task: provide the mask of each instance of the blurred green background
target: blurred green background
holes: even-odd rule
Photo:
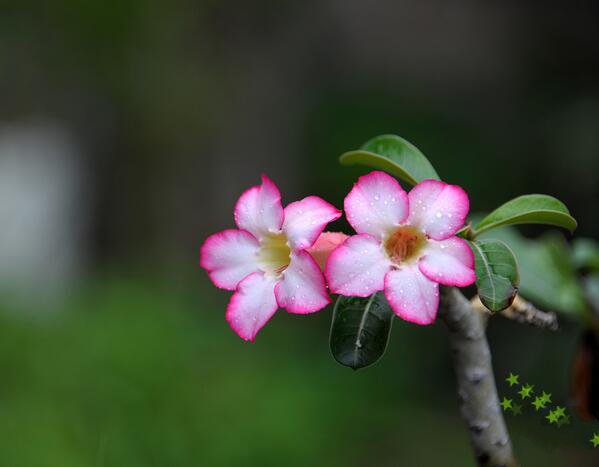
[[[199,247],[208,234],[233,226],[232,209],[239,194],[266,173],[280,185],[285,203],[310,194],[322,196],[338,206],[362,169],[338,167],[337,156],[378,134],[396,133],[418,145],[446,181],[460,184],[469,192],[473,211],[488,211],[519,193],[550,193],[565,202],[579,222],[578,236],[599,238],[599,8],[595,2],[498,3],[385,0],[371,4],[355,0],[150,2],[140,1],[59,0],[52,2],[4,2],[0,6],[0,463],[1,467],[55,466],[386,466],[473,465],[466,432],[459,418],[446,336],[440,323],[426,329],[396,320],[387,354],[377,366],[354,372],[335,363],[327,348],[331,309],[306,318],[279,312],[251,344],[242,342],[223,320],[228,293],[216,290],[197,265]],[[512,395],[503,380],[510,371],[553,394],[555,403],[570,404],[570,370],[582,328],[576,320],[562,319],[559,333],[531,329],[496,317],[488,326],[500,394]],[[523,466],[597,465],[597,454],[588,441],[598,425],[573,418],[572,424],[557,430],[528,406],[520,417],[506,416],[516,453]],[[544,229],[527,227],[520,232],[536,238]],[[348,229],[341,220],[333,228]]]

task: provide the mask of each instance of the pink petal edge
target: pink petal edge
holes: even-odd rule
[[[406,321],[421,325],[427,325],[431,324],[435,321],[438,312],[439,296],[438,284],[430,280],[423,275],[415,265],[413,265],[389,272],[385,278],[385,295],[395,314]]]
[[[374,171],[360,177],[344,200],[344,208],[348,222],[358,234],[369,234],[376,238],[381,239],[392,229],[405,221],[409,213],[409,204],[407,194],[393,177],[381,171]]]
[[[259,241],[250,233],[243,230],[228,229],[212,235],[207,238],[200,249],[200,266],[206,270],[213,283],[219,288],[227,290],[235,290],[241,280],[259,269],[254,259],[259,247]]]
[[[274,291],[276,281],[267,278],[263,273],[259,272],[251,274],[242,281],[240,283],[236,292],[231,298],[226,310],[226,319],[230,326],[242,339],[253,342],[258,332],[272,317],[278,309]]]
[[[418,263],[420,271],[429,279],[440,284],[451,286],[464,287],[468,286],[474,283],[476,279],[476,275],[474,269],[474,255],[470,247],[466,241],[457,237],[450,237],[449,239],[438,241],[430,240],[427,248]]]
[[[465,191],[457,185],[450,185],[440,181],[431,179],[426,179],[417,184],[408,194],[410,211],[407,223],[421,229],[426,235],[436,240],[443,240],[452,236],[463,226],[469,210],[469,200]]]
[[[284,208],[284,220],[282,229],[286,233],[291,249],[306,249],[313,245],[329,223],[340,218],[342,214],[342,212],[321,198],[316,196],[309,196],[301,200],[291,203]]]
[[[283,279],[278,282],[275,287],[275,296],[279,307],[286,309],[288,312],[296,314],[307,314],[316,312],[324,308],[331,302],[323,275],[318,265],[312,256],[307,251],[297,251],[293,253],[290,265],[283,274]]]
[[[250,188],[243,192],[236,204],[234,211],[234,217],[236,225],[243,230],[247,230],[259,239],[267,233],[280,231],[284,220],[284,213],[281,201],[281,195],[279,190],[275,183],[263,174],[262,177],[262,184]]]
[[[348,296],[366,297],[384,288],[384,277],[391,267],[391,262],[382,251],[380,243],[377,239],[367,234],[351,236],[331,253],[325,267],[325,276],[332,293]]]

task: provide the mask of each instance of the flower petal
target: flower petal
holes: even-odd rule
[[[283,279],[275,286],[275,293],[278,305],[283,308],[292,313],[305,314],[315,312],[325,307],[330,301],[323,275],[317,264],[310,254],[305,251],[297,251],[291,254],[291,261],[289,267],[283,272]]]
[[[403,222],[408,217],[408,199],[405,192],[394,178],[383,172],[374,171],[360,178],[345,199],[344,206],[348,221],[358,234],[369,234],[379,239],[383,238],[389,230]]]
[[[235,290],[242,279],[254,272],[258,271],[256,257],[259,247],[259,242],[248,232],[241,230],[225,230],[209,237],[201,247],[200,256],[200,266],[207,270],[212,281],[217,287],[229,290]]]
[[[312,246],[306,250],[315,260],[321,269],[324,270],[327,261],[331,253],[349,237],[341,232],[323,232]]]
[[[370,235],[363,234],[350,237],[331,253],[325,268],[325,273],[331,292],[348,296],[355,296],[366,297],[377,291],[383,290],[385,274],[391,269],[391,262],[382,250],[380,242]]]
[[[418,264],[421,272],[431,280],[444,285],[463,287],[470,285],[476,281],[476,275],[474,269],[474,256],[470,247],[466,241],[457,237],[452,237],[441,241],[429,240],[425,250]]]
[[[253,341],[258,331],[267,323],[277,310],[278,306],[276,301],[274,292],[276,280],[261,273],[253,273],[240,282],[236,293],[232,296],[227,309],[226,318],[232,329],[243,339]]]
[[[423,325],[431,324],[435,321],[438,309],[439,301],[439,295],[438,284],[430,280],[422,274],[416,265],[412,264],[388,273],[385,278],[385,295],[395,313],[401,318],[407,321]]]
[[[319,197],[314,196],[310,196],[299,201],[289,204],[284,210],[284,217],[283,230],[287,236],[291,249],[304,249],[313,245],[328,223],[333,221],[341,217],[341,212],[333,206]]]
[[[239,199],[236,205],[234,213],[235,221],[238,227],[243,230],[246,230],[253,234],[256,238],[260,239],[269,233],[280,231],[283,223],[284,215],[281,203],[281,195],[276,185],[263,174],[261,185],[252,187],[244,192]]]
[[[414,187],[408,194],[410,211],[407,223],[421,229],[426,235],[436,240],[442,240],[450,237],[456,233],[463,225],[469,210],[469,203],[468,196],[462,188],[456,185],[449,185],[436,180],[424,180]]]

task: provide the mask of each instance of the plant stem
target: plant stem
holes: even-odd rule
[[[468,428],[472,448],[479,466],[492,467],[513,467],[518,465],[514,457],[511,443],[500,407],[491,360],[491,355],[485,331],[486,319],[482,313],[477,312],[458,289],[446,286],[442,292],[442,300],[441,317],[448,328],[453,361],[457,382],[457,389],[460,413]]]

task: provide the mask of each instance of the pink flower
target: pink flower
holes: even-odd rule
[[[318,197],[311,196],[290,204],[283,210],[279,189],[270,179],[263,175],[262,185],[252,187],[243,193],[236,204],[234,215],[238,230],[227,230],[210,236],[202,246],[200,263],[216,286],[228,290],[235,290],[227,309],[226,318],[232,328],[243,339],[253,341],[257,333],[268,321],[280,306],[291,313],[306,314],[320,310],[330,302],[323,275],[317,263],[306,250],[313,245],[328,223],[339,218],[342,212]]]
[[[387,299],[396,314],[405,320],[424,325],[434,322],[437,314],[439,299],[438,284],[463,287],[475,282],[474,256],[467,242],[454,235],[462,227],[469,209],[469,199],[462,188],[434,180],[425,180],[416,185],[407,195],[395,179],[383,172],[375,171],[360,178],[346,198],[344,204],[348,221],[358,234],[349,238],[332,253],[327,262],[325,272],[331,292],[349,296],[365,297],[383,289]]]

